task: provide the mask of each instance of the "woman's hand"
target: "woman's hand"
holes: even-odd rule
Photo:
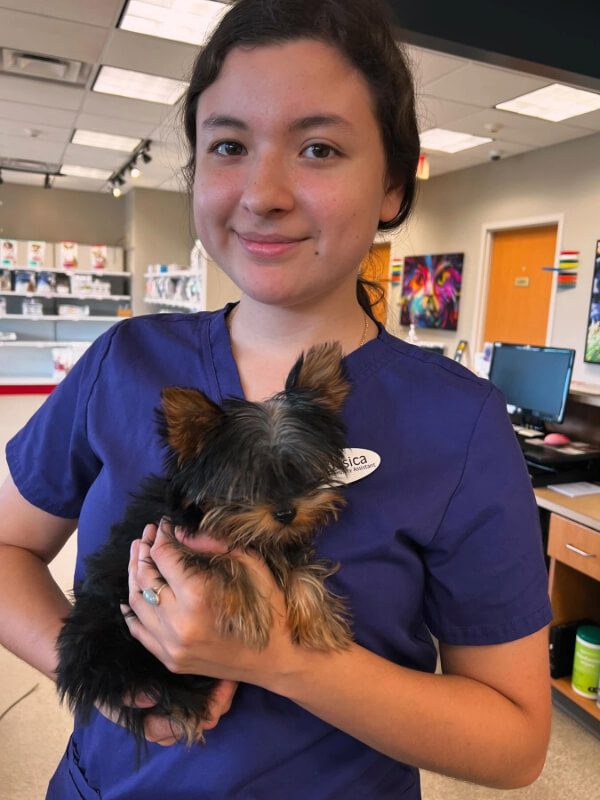
[[[272,607],[273,621],[269,645],[262,651],[248,648],[238,641],[221,636],[217,630],[207,591],[207,580],[200,574],[186,574],[170,536],[155,526],[146,526],[142,539],[132,544],[129,568],[129,605],[135,616],[129,615],[129,607],[123,607],[127,624],[132,635],[137,639],[171,671],[180,674],[206,675],[231,681],[243,681],[269,688],[271,681],[284,672],[291,671],[301,649],[292,645],[286,622],[285,600],[268,567],[258,558],[241,551],[233,551],[233,557],[243,560],[251,571],[256,585]],[[222,553],[226,548],[209,537],[194,537],[193,548]],[[150,605],[142,596],[143,589],[159,587],[166,583],[160,592],[158,605]]]
[[[210,718],[198,728],[198,740],[205,731],[216,727],[221,716],[230,709],[233,697],[237,688],[237,682],[223,680],[218,683],[213,691],[210,702]],[[144,718],[144,735],[146,740],[163,746],[170,746],[178,741],[178,737],[168,718],[162,715],[150,714]],[[140,692],[131,702],[127,697],[124,701],[124,705],[140,708],[151,708],[155,703]],[[114,723],[119,724],[119,713],[103,706],[98,706],[99,712]]]

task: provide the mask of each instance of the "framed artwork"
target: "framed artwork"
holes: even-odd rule
[[[413,324],[417,327],[441,329],[455,331],[457,328],[464,256],[463,253],[412,256],[405,256],[402,286],[401,313],[400,324],[406,326]]]
[[[600,240],[598,240],[596,246],[591,296],[585,350],[584,361],[588,363],[600,363]]]

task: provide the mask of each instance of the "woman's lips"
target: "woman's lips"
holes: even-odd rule
[[[295,248],[305,240],[303,239],[288,239],[284,237],[279,238],[275,237],[262,237],[259,239],[252,238],[252,235],[246,236],[238,234],[238,238],[243,249],[252,256],[263,258],[271,258],[278,257],[287,253]]]

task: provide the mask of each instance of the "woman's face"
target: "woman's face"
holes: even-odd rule
[[[312,40],[298,40],[285,44],[233,50],[227,57],[218,78],[200,95],[197,112],[197,144],[194,192],[194,213],[197,232],[208,252],[245,294],[264,304],[296,306],[355,284],[359,264],[372,244],[379,220],[391,220],[399,210],[402,194],[400,189],[386,191],[386,166],[381,134],[366,81],[333,47]]]

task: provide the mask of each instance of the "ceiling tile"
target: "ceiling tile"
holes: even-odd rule
[[[417,99],[417,109],[420,132],[435,127],[447,127],[455,120],[474,113],[479,109],[476,106],[464,104],[425,95],[420,95]]]
[[[61,176],[53,179],[53,188],[60,189],[79,190],[99,192],[106,188],[107,185],[105,181],[100,181],[92,179],[68,176]]]
[[[95,92],[89,92],[82,106],[81,111],[87,114],[99,115],[107,117],[137,121],[151,124],[156,126],[161,124],[172,109],[161,104],[129,99]]]
[[[148,138],[153,129],[153,125],[151,123],[97,115],[81,113],[77,118],[76,127],[80,129],[138,138]]]
[[[467,66],[424,86],[424,92],[428,95],[458,102],[464,102],[485,107],[493,106],[500,102],[511,99],[549,84],[548,80],[470,62]]]
[[[88,63],[96,63],[100,57],[106,40],[106,31],[94,26],[66,21],[0,8],[0,29],[2,33],[2,46],[21,49],[31,52],[79,60]]]
[[[5,158],[14,158],[32,160],[53,163],[59,162],[65,147],[64,142],[59,142],[36,139],[0,134],[0,157]]]
[[[70,129],[74,127],[76,116],[75,112],[49,108],[42,108],[24,103],[16,103],[0,100],[0,118],[9,119],[13,121],[23,123],[22,127],[38,127],[42,124],[44,126],[52,126],[57,128]]]
[[[508,112],[489,109],[466,116],[453,122],[453,128],[459,131],[479,135],[486,135],[519,144],[526,144],[532,147],[542,147],[555,144],[591,134],[591,130],[572,127],[562,123],[554,123]],[[498,127],[494,133],[485,128],[486,124]]]
[[[0,75],[0,99],[13,102],[64,110],[77,111],[82,102],[85,90],[81,88],[66,86],[61,86],[52,82]],[[41,109],[40,114],[44,113]]]
[[[5,134],[9,136],[40,140],[67,143],[70,139],[72,132],[72,128],[59,128],[37,123],[33,124],[24,123],[11,118],[3,118],[0,112],[0,134]],[[33,136],[25,130],[33,132]]]
[[[414,46],[410,46],[406,48],[417,86],[421,88],[427,84],[464,66],[464,60]]]
[[[43,187],[45,178],[44,175],[8,171],[4,169],[2,175],[4,182],[8,184],[12,183],[19,184]]]
[[[174,79],[179,81],[187,79],[194,61],[199,49],[191,45],[143,35],[127,31],[116,29],[111,32],[102,59],[103,64]]]
[[[9,9],[34,14],[93,25],[107,27],[111,27],[115,24],[123,4],[123,0],[83,0],[35,0],[0,0],[0,8]]]
[[[94,147],[89,147],[80,145],[70,144],[66,147],[62,160],[62,163],[81,166],[95,167],[115,171],[119,169],[127,162],[128,158],[127,154],[117,152]]]
[[[591,131],[600,131],[600,110],[598,110],[565,120],[565,123],[574,127],[578,127],[585,128]]]

